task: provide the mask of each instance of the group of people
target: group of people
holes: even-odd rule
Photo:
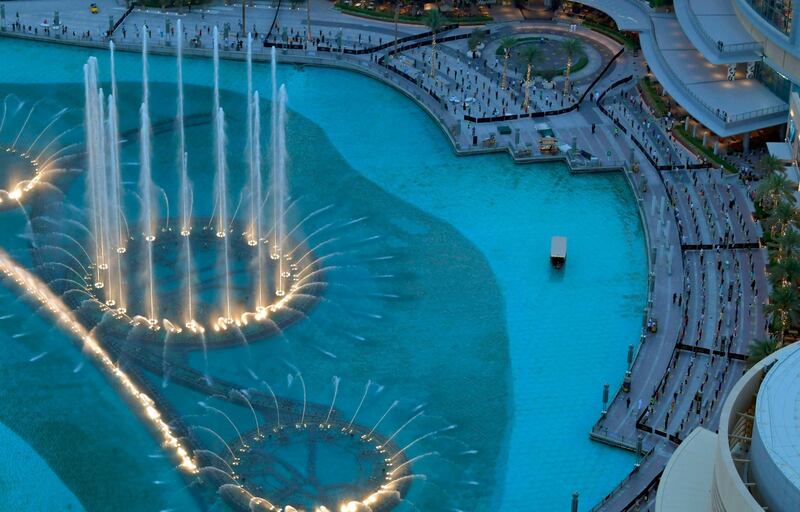
[[[756,265],[762,256],[754,248],[734,248],[754,242],[758,238],[753,222],[742,210],[743,196],[729,183],[717,182],[712,171],[670,173],[665,183],[670,203],[668,211],[675,211],[679,234],[684,242],[694,242],[700,249],[683,250],[684,270],[683,291],[672,295],[672,306],[680,311],[681,323],[670,363],[659,384],[652,392],[650,401],[640,420],[665,435],[680,440],[696,426],[707,424],[719,402],[722,390],[734,380],[728,378],[733,370],[742,370],[744,365],[731,355],[746,352],[754,322],[753,309],[761,290],[755,276]]]

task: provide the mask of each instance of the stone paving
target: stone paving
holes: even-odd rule
[[[738,177],[715,170],[674,168],[698,164],[698,158],[676,144],[667,131],[676,120],[654,118],[633,87],[645,70],[642,60],[624,51],[602,75],[603,67],[622,47],[605,36],[580,28],[574,34],[590,46],[590,62],[584,75],[575,74],[575,85],[582,94],[596,78],[597,82],[579,105],[577,93],[564,99],[561,88],[532,90],[530,111],[542,116],[478,123],[463,117],[523,112],[520,70],[510,75],[511,86],[506,90],[499,89],[497,60],[493,49],[503,34],[570,34],[570,25],[521,21],[504,10],[504,22],[484,26],[489,30],[483,59],[467,58],[465,41],[472,28],[458,28],[441,33],[438,38],[461,37],[438,45],[438,65],[430,77],[430,37],[420,47],[404,49],[390,60],[385,51],[375,52],[368,49],[394,40],[395,24],[350,17],[337,12],[329,2],[311,0],[312,43],[279,53],[282,61],[344,68],[360,72],[401,90],[426,110],[448,135],[456,152],[461,155],[503,151],[520,163],[542,159],[565,159],[573,171],[621,169],[629,180],[641,212],[649,249],[649,300],[644,312],[641,338],[630,343],[636,349],[631,368],[631,391],[616,393],[590,434],[593,439],[635,452],[639,441],[645,456],[632,472],[596,509],[614,511],[648,507],[659,475],[675,446],[698,424],[715,429],[718,411],[730,387],[745,367],[742,359],[752,338],[764,335],[765,324],[762,304],[767,293],[765,250],[759,247],[760,229],[752,217],[753,205]],[[194,55],[210,55],[210,27],[228,22],[232,29],[222,58],[244,59],[235,43],[241,9],[235,6],[214,5],[206,10],[183,13],[133,10],[114,35],[120,50],[138,51],[137,31],[147,23],[154,27],[152,52],[173,53],[165,21],[181,17],[187,40],[199,35],[198,44],[185,50]],[[248,20],[263,37],[276,18],[278,28],[302,43],[306,31],[306,9],[276,11],[269,3],[250,10]],[[91,14],[74,11],[62,13],[62,22],[69,27],[60,41],[99,47],[107,45],[97,34],[104,29]],[[34,23],[64,2],[40,0],[20,4],[20,25]],[[545,128],[573,149],[558,155],[542,155],[538,149]],[[124,8],[111,0],[98,1],[103,15],[122,15]],[[344,48],[369,51],[359,54],[322,51],[320,47],[339,47],[334,41],[340,30]],[[1,34],[48,40],[55,36],[25,29]],[[425,27],[400,25],[397,30],[399,37],[425,34]],[[561,101],[577,107],[560,115],[541,114],[544,109],[561,108]],[[261,62],[268,58],[268,49],[259,44],[254,59]],[[283,42],[274,32],[265,43]],[[659,327],[653,334],[647,327],[654,321]],[[508,126],[510,133],[501,135],[499,127]],[[7,8],[7,23],[16,17]]]

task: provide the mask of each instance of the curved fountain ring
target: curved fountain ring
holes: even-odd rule
[[[12,147],[0,144],[0,163],[4,159],[13,159],[14,170],[24,169],[26,177],[21,179],[15,184],[10,187],[10,190],[0,189],[0,210],[5,210],[14,208],[18,206],[26,195],[34,189],[36,185],[40,182],[43,171],[40,167],[40,162],[33,156]],[[6,169],[4,164],[0,172],[5,173],[11,169]]]
[[[144,312],[120,307],[113,301],[105,298],[105,283],[94,275],[85,276],[86,283],[92,283],[85,289],[95,300],[94,315],[119,320],[112,330],[125,337],[134,327],[147,327],[138,332],[135,339],[147,342],[165,343],[166,336],[170,336],[169,344],[186,348],[221,347],[241,344],[243,337],[249,341],[266,338],[281,331],[287,326],[303,318],[317,302],[325,285],[322,270],[314,255],[302,244],[296,245],[289,241],[284,245],[295,248],[281,258],[286,264],[282,277],[288,285],[288,290],[269,294],[273,299],[258,307],[252,304],[245,306],[240,300],[230,315],[209,314],[206,321],[199,320],[196,315],[179,321],[177,316],[150,319]],[[241,264],[248,264],[259,243],[269,246],[270,240],[254,241],[240,226],[232,228],[226,233],[217,233],[205,219],[195,219],[195,228],[178,230],[163,227],[154,238],[129,237],[127,247],[116,250],[120,256],[124,254],[129,268],[138,269],[137,257],[141,256],[137,246],[143,242],[154,244],[155,259],[177,256],[186,237],[192,237],[192,252],[202,252],[197,249],[213,250],[222,238],[228,237],[233,258]],[[269,266],[269,274],[277,273],[276,255],[265,249],[263,261]],[[95,273],[107,270],[109,266],[92,264],[89,270]],[[295,252],[303,255],[301,259],[310,262],[301,266],[292,260]],[[207,309],[218,311],[223,308],[218,305],[200,304]],[[204,283],[197,283],[193,286],[200,287]]]
[[[304,510],[320,512],[386,512],[397,506],[407,493],[410,486],[411,464],[397,445],[374,432],[363,431],[359,425],[351,424],[333,416],[325,419],[307,416],[301,425],[299,417],[293,425],[272,428],[268,431],[256,430],[243,434],[229,445],[232,451],[225,461],[234,473],[215,480],[222,498],[236,510],[249,511],[269,511],[300,512]],[[314,503],[312,508],[303,509],[303,505],[296,503],[275,504],[269,495],[286,496],[283,500],[292,501],[293,489],[279,489],[267,490],[258,484],[259,478],[269,478],[271,474],[264,474],[260,464],[274,462],[278,459],[273,456],[264,454],[262,450],[274,447],[273,453],[294,443],[310,442],[333,444],[347,452],[365,474],[359,475],[359,481],[346,487],[355,487],[347,492],[348,497],[324,496],[328,500],[335,499],[338,503]],[[220,473],[214,471],[212,477],[222,477]]]

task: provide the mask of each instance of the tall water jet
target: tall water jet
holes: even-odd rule
[[[109,298],[108,305],[115,305],[118,311],[122,313],[126,312],[126,295],[124,284],[122,261],[122,256],[126,251],[126,236],[122,229],[125,223],[122,201],[122,185],[120,149],[119,122],[117,104],[118,94],[117,90],[114,41],[110,41],[109,45],[111,76],[111,95],[108,99],[108,119],[107,124],[108,138],[108,157],[109,171],[108,187],[109,209],[108,214],[111,224],[110,257],[110,273],[117,283],[115,296]]]
[[[147,281],[147,304],[148,322],[153,329],[158,325],[154,270],[153,259],[153,243],[156,238],[153,211],[153,189],[151,173],[151,131],[148,107],[146,102],[140,106],[140,164],[139,191],[142,203],[141,230],[145,240],[146,260],[146,268],[144,269]]]
[[[254,162],[253,166],[255,170],[253,180],[253,189],[252,193],[256,200],[253,206],[255,213],[255,239],[257,243],[256,250],[258,283],[257,288],[257,298],[256,311],[260,314],[264,314],[266,297],[265,288],[266,283],[264,253],[264,244],[269,242],[264,240],[263,216],[262,207],[263,186],[261,172],[261,150],[260,137],[261,132],[260,109],[260,97],[258,91],[255,91],[253,101],[254,116],[253,123],[254,143],[253,158]]]
[[[143,94],[142,102],[149,105],[149,77],[148,54],[148,29],[147,25],[143,25],[142,36],[142,72]]]
[[[95,274],[94,285],[98,290],[104,286],[104,278],[102,268],[105,264],[105,250],[103,232],[104,212],[102,208],[102,192],[100,186],[100,176],[105,171],[100,168],[104,149],[102,123],[102,119],[98,110],[99,100],[97,81],[97,62],[94,57],[90,57],[84,66],[85,120],[84,118],[85,128],[87,164],[87,186],[91,216],[90,227],[94,242],[94,254]]]
[[[111,252],[110,259],[112,267],[111,272],[116,281],[116,293],[112,300],[117,309],[121,313],[126,312],[126,294],[124,284],[122,256],[126,251],[126,237],[123,231],[125,223],[122,201],[122,185],[120,151],[119,122],[116,101],[116,96],[112,95],[108,99],[108,120],[107,124],[108,136],[109,174],[109,215],[112,226],[111,233]]]
[[[282,85],[277,95],[273,100],[272,120],[273,124],[272,143],[272,169],[270,189],[273,199],[273,233],[274,237],[271,258],[276,260],[275,295],[280,296],[285,295],[284,281],[286,274],[284,267],[285,220],[286,182],[286,164],[287,154],[285,136],[286,112],[286,104],[287,98],[285,86]]]
[[[217,225],[216,236],[222,239],[223,245],[223,264],[224,288],[224,323],[228,324],[232,322],[230,269],[229,256],[227,196],[226,174],[227,170],[225,150],[224,111],[220,108],[217,112],[215,118],[215,147],[216,181]]]
[[[185,326],[195,333],[199,328],[194,316],[192,281],[194,277],[192,267],[191,243],[190,239],[191,227],[192,193],[191,183],[188,176],[188,156],[186,149],[184,114],[183,67],[182,63],[183,37],[177,37],[177,82],[178,92],[177,119],[179,146],[179,152],[178,156],[180,177],[179,181],[180,195],[180,233],[183,239],[185,264],[184,269],[184,281],[186,305],[185,320]],[[182,23],[180,18],[177,22],[178,33],[182,34]]]
[[[259,317],[266,315],[265,300],[265,286],[263,241],[262,206],[261,150],[260,141],[261,132],[260,115],[260,99],[258,91],[253,92],[252,63],[252,37],[248,33],[247,52],[247,90],[248,106],[247,110],[248,120],[247,149],[250,197],[250,223],[248,237],[248,244],[257,248],[254,255],[255,263],[253,267],[257,277],[255,290],[256,300],[256,310]]]
[[[109,112],[106,118],[106,101],[102,90],[98,86],[98,77],[97,60],[91,56],[84,67],[86,152],[87,156],[87,187],[89,198],[90,226],[94,244],[94,253],[95,277],[93,285],[98,290],[104,288],[105,302],[110,308],[122,302],[122,274],[119,268],[120,258],[114,251],[119,247],[120,229],[119,225],[118,190],[118,178],[119,160],[117,150],[118,136],[114,130],[116,115],[116,110],[113,106],[113,96],[108,98]]]
[[[212,36],[213,48],[212,50],[213,58],[213,112],[215,116],[220,108],[219,91],[219,38],[217,26],[214,26],[213,31],[213,38]]]
[[[140,165],[139,188],[142,205],[141,226],[145,241],[146,253],[147,302],[148,322],[153,329],[158,325],[154,269],[153,260],[153,243],[156,239],[153,206],[153,191],[151,167],[151,130],[149,114],[148,46],[147,35],[147,27],[144,25],[142,33],[142,45],[143,101],[140,108]]]

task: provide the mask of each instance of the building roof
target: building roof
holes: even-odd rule
[[[689,22],[685,23],[673,14],[657,13],[633,0],[574,0],[600,10],[612,17],[620,29],[639,32],[642,51],[651,70],[669,94],[695,118],[717,135],[726,137],[785,123],[789,104],[777,96],[767,87],[756,79],[743,77],[744,66],[740,66],[738,80],[727,80],[727,65],[708,60],[686,33],[697,29]],[[694,2],[691,7],[709,17],[709,37],[717,37],[722,31],[742,32],[735,36],[729,34],[722,42],[730,45],[753,42],[743,28],[739,31],[730,15],[720,16],[714,21],[713,6],[724,7],[724,0],[711,0],[710,6],[697,7],[703,2]],[[743,52],[747,58],[735,61],[749,61],[753,52]]]
[[[747,32],[735,13],[731,0],[675,0],[674,4],[677,17],[686,35],[707,60],[714,64],[726,64],[760,60],[762,48],[760,43],[753,39],[751,35]]]
[[[703,428],[698,427],[690,433],[678,447],[670,459],[662,475],[657,492],[655,512],[688,511],[704,511],[711,510],[711,493],[714,468],[714,459],[717,443],[717,434]]]
[[[756,425],[761,441],[766,452],[785,478],[796,489],[800,489],[800,350],[796,350],[786,357],[779,360],[768,372],[759,390],[756,402]]]

